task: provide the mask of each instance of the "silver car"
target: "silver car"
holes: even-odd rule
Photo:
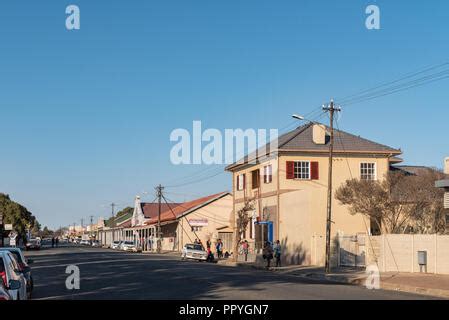
[[[125,241],[121,243],[120,249],[124,251],[137,252],[139,251],[139,249],[135,244],[133,241]]]
[[[26,280],[23,274],[19,271],[19,267],[17,262],[12,254],[8,251],[0,251],[0,277],[4,284],[6,289],[10,295],[14,300],[27,300],[27,289],[26,291],[27,284]]]
[[[207,259],[207,251],[205,251],[203,246],[199,244],[187,244],[183,247],[181,255],[182,260],[189,259],[201,261],[206,261]]]
[[[122,241],[113,241],[111,245],[111,249],[120,249],[121,247],[121,245]]]

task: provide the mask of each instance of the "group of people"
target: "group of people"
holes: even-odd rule
[[[231,255],[228,252],[224,253],[223,250],[224,247],[222,239],[218,239],[215,245],[216,255],[218,259],[224,258],[223,257],[227,258]],[[208,257],[208,261],[214,261],[214,254],[212,251],[212,246],[213,246],[212,242],[209,238],[206,242],[206,249]],[[194,244],[196,244],[201,245],[204,249],[204,245],[200,239],[195,239]]]
[[[273,247],[269,241],[266,241],[263,250],[263,257],[267,262],[266,268],[270,268],[271,261],[274,257],[276,260],[276,267],[280,267],[281,265],[281,245],[279,240],[277,240]]]
[[[59,237],[52,237],[52,248],[56,247],[55,246],[55,244],[57,248],[59,244]]]

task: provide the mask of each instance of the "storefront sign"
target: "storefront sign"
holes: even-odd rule
[[[5,223],[4,228],[5,231],[9,231],[13,230],[13,225],[11,224],[6,224]]]
[[[208,219],[204,219],[206,218],[202,219],[189,219],[189,222],[190,226],[207,226],[208,224]]]

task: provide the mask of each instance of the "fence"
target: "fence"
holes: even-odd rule
[[[368,237],[366,242],[367,264],[377,264],[381,272],[425,272],[443,274],[449,274],[449,236],[445,235],[435,235],[387,234],[385,235]],[[425,265],[418,263],[423,261],[419,261],[418,256],[420,252],[424,252],[426,257]],[[421,260],[423,254],[421,253]]]

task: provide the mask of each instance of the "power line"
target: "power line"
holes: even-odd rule
[[[398,78],[388,82],[382,83],[379,84],[373,87],[359,91],[359,92],[336,99],[340,104],[341,102],[339,101],[343,101],[368,92],[374,90],[399,82],[403,80],[408,79],[420,74],[439,68],[443,66],[449,65],[449,62],[446,62],[438,64],[434,65],[431,65],[417,71],[412,71],[414,72],[407,73]]]
[[[347,100],[339,101],[340,104],[349,105],[366,101],[374,99],[380,97],[392,94],[430,83],[437,81],[443,80],[449,77],[449,69],[443,71],[412,80],[401,84],[380,90],[376,91]]]

